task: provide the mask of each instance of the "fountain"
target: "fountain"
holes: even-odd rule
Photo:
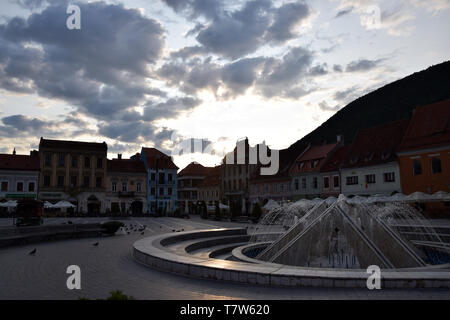
[[[357,197],[350,199],[342,195],[338,199],[334,198],[318,201],[303,200],[276,208],[264,216],[252,235],[250,242],[267,242],[268,245],[257,253],[256,259],[263,261],[295,266],[353,269],[366,268],[370,265],[377,265],[383,268],[393,269],[402,268],[414,268],[450,262],[448,251],[448,246],[420,212],[405,202],[389,201],[386,197],[378,196],[367,198]],[[269,235],[277,234],[271,241]]]

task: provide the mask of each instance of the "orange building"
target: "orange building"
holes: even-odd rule
[[[410,194],[414,192],[419,191],[431,194],[440,191],[450,192],[450,100],[446,100],[431,105],[421,106],[416,109],[411,119],[409,126],[398,150],[398,158],[400,169],[402,191],[406,194]]]

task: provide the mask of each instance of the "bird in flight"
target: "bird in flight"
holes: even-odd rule
[[[33,255],[34,256],[37,250],[35,247],[30,253],[29,251],[29,255]]]
[[[99,244],[99,242],[97,242],[92,245],[97,247]]]

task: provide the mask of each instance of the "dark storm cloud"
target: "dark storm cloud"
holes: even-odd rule
[[[274,18],[274,22],[268,30],[268,33],[266,37],[269,41],[282,42],[282,43],[297,36],[294,30],[297,25],[303,20],[309,17],[311,11],[307,4],[303,2],[297,2],[295,3],[288,3],[275,10]]]
[[[185,15],[194,20],[200,16],[206,18],[206,23],[197,23],[195,27],[187,32],[186,36],[197,34],[196,39],[207,51],[235,60],[255,51],[265,44],[283,44],[287,41],[298,36],[295,29],[299,24],[310,16],[311,10],[303,0],[285,4],[279,7],[274,7],[272,1],[266,0],[255,0],[246,2],[240,7],[227,10],[221,1],[207,1],[193,0],[189,1],[175,0],[164,0],[174,11]]]
[[[183,111],[191,110],[202,102],[202,101],[192,97],[184,97],[182,98],[173,98],[161,103],[150,104],[144,108],[144,114],[143,119],[147,121],[151,121],[166,118],[172,118],[176,116]]]
[[[223,4],[221,0],[161,0],[165,3],[170,7],[176,12],[185,15],[190,18],[196,18],[202,16],[209,18],[215,17],[222,9]]]
[[[337,105],[333,107],[329,106],[327,102],[325,101],[321,101],[323,102],[319,103],[319,108],[323,111],[335,112],[340,110],[342,108],[338,105]]]
[[[326,74],[327,65],[319,65],[311,68],[315,53],[302,47],[293,47],[282,58],[265,57],[245,58],[221,65],[208,59],[194,59],[187,61],[171,61],[162,66],[158,71],[158,75],[168,83],[188,94],[196,95],[199,90],[208,89],[219,98],[229,98],[243,94],[250,88],[254,88],[256,92],[268,98],[278,96],[292,98],[298,98],[311,92],[311,85],[305,87],[301,81]],[[219,87],[223,89],[220,96],[217,95]]]
[[[60,99],[77,108],[77,112],[86,115],[103,123],[101,130],[112,136],[123,136],[127,139],[133,137],[148,137],[160,139],[158,134],[150,132],[159,130],[153,125],[142,122],[142,115],[134,111],[133,107],[149,105],[155,97],[164,103],[167,98],[167,92],[148,84],[147,79],[152,77],[151,69],[162,57],[165,46],[165,31],[158,21],[143,16],[138,10],[128,9],[121,5],[111,5],[103,2],[77,3],[81,10],[81,30],[69,30],[66,26],[66,10],[68,1],[34,1],[22,0],[20,4],[29,8],[47,5],[41,12],[32,14],[26,19],[15,17],[0,25],[0,87],[9,91],[35,93],[43,97]],[[9,124],[2,127],[2,134],[7,128],[12,130],[28,121],[26,130],[42,125],[40,132],[51,123],[42,124],[38,119],[29,120],[17,117],[4,120]],[[178,114],[182,108],[191,109],[189,103],[176,105],[176,110],[165,110],[164,114],[168,116]],[[126,133],[118,135],[104,125],[104,121],[114,123],[117,128],[127,129]],[[65,125],[88,125],[75,117],[71,116],[64,120]],[[54,123],[54,129],[57,130],[61,123]],[[170,109],[170,102],[164,105]],[[117,125],[119,121],[123,122],[121,126]]]
[[[346,15],[350,14],[353,10],[354,9],[353,7],[349,7],[341,10],[336,14],[335,18],[339,18]]]
[[[380,65],[380,63],[384,61],[384,59],[371,60],[365,59],[361,59],[359,60],[353,61],[348,64],[346,68],[347,73],[348,72],[364,72],[369,71],[376,68]]]

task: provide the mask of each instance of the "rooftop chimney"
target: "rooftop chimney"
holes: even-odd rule
[[[13,154],[14,155],[16,155],[16,151],[14,147]]]
[[[122,158],[122,154],[118,154],[118,159],[121,160]]]

